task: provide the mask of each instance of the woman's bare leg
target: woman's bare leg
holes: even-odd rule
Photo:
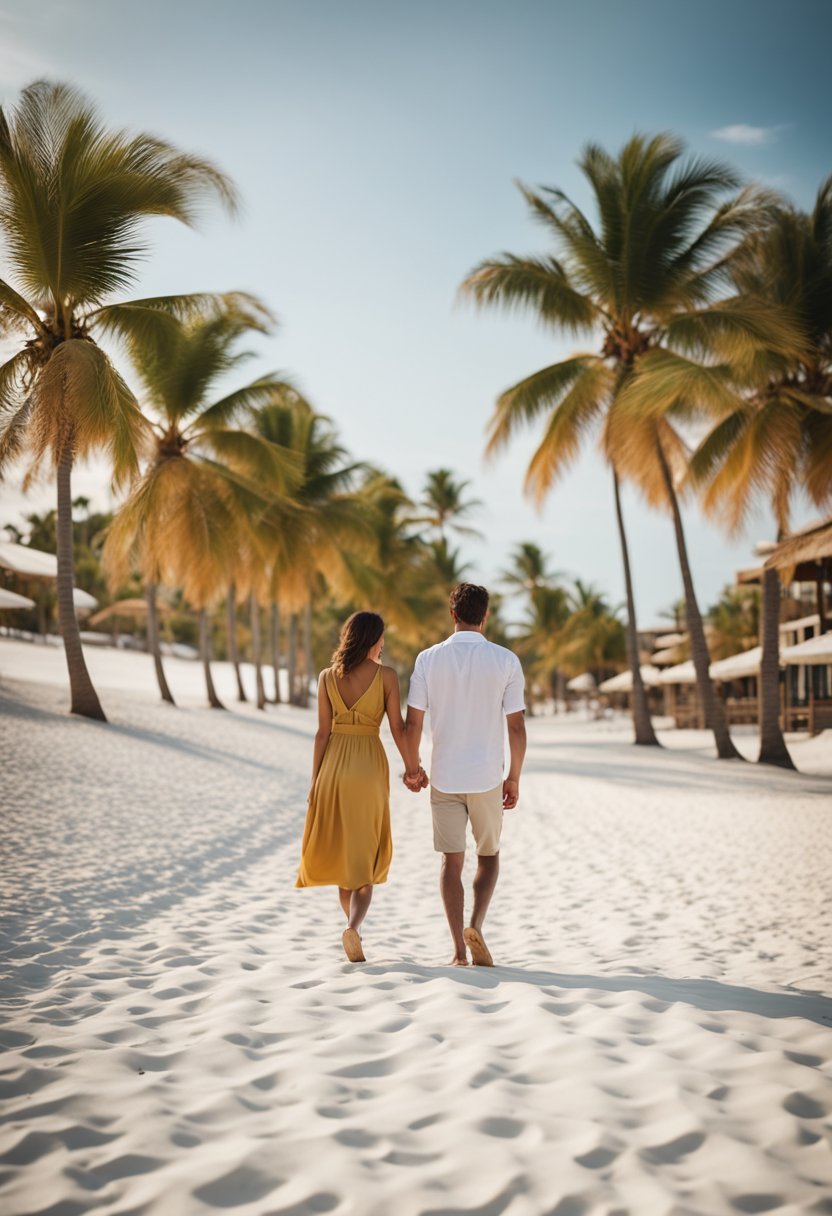
[[[346,918],[349,920],[350,916],[351,890],[339,887],[339,901]]]
[[[373,888],[372,884],[367,884],[350,892],[349,921],[349,928],[359,930],[371,903]]]

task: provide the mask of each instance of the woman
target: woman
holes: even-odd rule
[[[350,962],[365,962],[359,930],[370,905],[374,884],[386,882],[392,855],[389,804],[389,765],[378,732],[385,710],[395,743],[409,769],[396,671],[380,664],[384,641],[384,621],[377,613],[364,611],[353,614],[344,624],[331,666],[320,673],[318,685],[318,727],[314,743],[312,780],[296,887],[338,885],[341,906],[349,922],[341,940]]]

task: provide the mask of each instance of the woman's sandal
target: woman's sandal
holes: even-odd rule
[[[345,953],[349,961],[355,963],[366,961],[363,951],[360,937],[357,930],[348,927],[342,934],[342,941]]]

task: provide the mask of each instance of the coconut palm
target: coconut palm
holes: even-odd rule
[[[509,592],[522,595],[526,604],[526,615],[515,636],[517,647],[530,678],[530,686],[542,681],[550,690],[557,710],[558,697],[562,695],[562,674],[553,666],[551,654],[555,636],[568,616],[567,591],[560,584],[561,575],[550,571],[548,555],[534,542],[522,542],[515,546],[510,555],[510,565],[500,574],[500,582]],[[532,699],[530,695],[528,709],[532,709]]]
[[[154,588],[160,583],[181,587],[187,599],[199,612],[201,650],[210,705],[221,708],[211,677],[209,612],[231,581],[246,596],[262,562],[257,533],[258,522],[268,510],[284,504],[299,475],[294,455],[240,425],[250,410],[282,393],[286,382],[270,374],[218,395],[218,383],[249,356],[238,347],[240,338],[253,332],[268,333],[273,321],[264,306],[251,297],[233,293],[205,302],[184,321],[164,311],[153,327],[144,327],[140,333],[129,323],[121,329],[153,422],[154,450],[148,465],[111,525],[104,552],[112,580],[119,583],[133,564],[141,570],[148,591],[149,621],[154,618]]]
[[[428,472],[422,498],[418,504],[423,513],[414,517],[412,523],[428,524],[436,530],[438,541],[446,542],[448,529],[460,534],[479,538],[482,534],[462,521],[483,504],[477,498],[465,498],[465,492],[471,482],[457,479],[451,469],[441,468]]]
[[[347,555],[356,590],[363,602],[373,604],[396,633],[401,648],[416,655],[426,631],[425,621],[436,605],[436,573],[428,546],[422,537],[413,530],[413,503],[396,479],[377,469],[369,468],[356,493],[373,538],[369,553]]]
[[[725,587],[720,598],[708,611],[709,649],[715,660],[723,659],[758,645],[760,640],[760,593],[754,586]]]
[[[569,616],[555,638],[552,653],[557,663],[571,676],[589,670],[599,679],[619,669],[626,660],[626,632],[619,615],[621,609],[614,609],[609,606],[605,595],[594,586],[577,579],[568,596]]]
[[[23,340],[21,347],[0,369],[0,468],[25,451],[31,456],[30,476],[49,458],[57,476],[58,606],[71,688],[71,712],[104,720],[104,714],[86,667],[72,597],[71,475],[74,462],[97,450],[106,450],[116,485],[126,485],[136,474],[148,429],[135,398],[95,338],[108,309],[104,305],[131,285],[147,247],[140,230],[143,219],[162,214],[191,225],[201,202],[212,194],[231,208],[235,199],[229,180],[207,161],[185,154],[154,136],[107,130],[90,104],[68,85],[39,81],[25,88],[15,109],[0,111],[0,226],[13,283],[0,279],[0,331]]]
[[[348,555],[350,550],[370,545],[370,526],[354,489],[365,466],[350,459],[328,418],[317,412],[293,386],[286,383],[272,401],[249,411],[250,427],[259,438],[293,454],[297,464],[298,483],[294,491],[294,505],[277,504],[263,516],[263,525],[272,553],[269,581],[258,588],[258,601],[264,606],[282,603],[289,609],[287,665],[291,700],[298,704],[308,704],[308,686],[313,674],[312,637],[312,604],[325,586],[344,596],[355,588]],[[305,680],[299,689],[297,677],[299,636],[303,648]]]
[[[743,234],[759,226],[768,213],[768,198],[752,188],[741,189],[731,168],[697,159],[682,161],[683,144],[665,133],[651,138],[635,134],[615,159],[595,144],[586,147],[579,163],[593,193],[598,216],[597,226],[559,189],[522,190],[530,208],[555,239],[559,256],[521,257],[509,254],[481,263],[466,279],[461,290],[480,304],[529,309],[550,329],[597,337],[599,346],[539,370],[501,394],[490,422],[488,453],[502,449],[521,425],[544,418],[544,434],[527,470],[526,491],[540,502],[594,430],[600,430],[603,452],[611,468],[626,590],[628,660],[632,672],[635,739],[639,744],[656,744],[640,671],[632,580],[620,496],[621,460],[611,424],[623,395],[647,353],[658,356],[715,334],[734,347],[766,342],[784,346],[784,328],[763,309],[741,301],[716,299],[729,254]],[[692,628],[694,659],[703,686],[709,682],[707,650],[698,617],[677,510],[674,519]],[[671,510],[677,496],[668,483],[678,452],[669,425],[651,430],[651,471],[658,472]],[[737,756],[723,717],[705,689],[720,756]],[[684,359],[677,362],[677,396],[684,391]],[[722,393],[723,383],[718,379],[712,394]]]
[[[821,186],[811,215],[790,207],[779,208],[770,227],[748,239],[731,269],[736,290],[794,316],[806,340],[804,349],[790,359],[772,350],[736,366],[735,375],[744,396],[734,407],[725,411],[694,454],[691,467],[694,480],[703,490],[703,506],[733,533],[740,532],[753,508],[767,503],[773,511],[780,540],[789,530],[794,496],[801,490],[820,508],[832,502],[832,180],[830,176]],[[780,584],[776,570],[766,570],[762,580],[762,644],[759,761],[794,768],[780,728],[779,661]]]

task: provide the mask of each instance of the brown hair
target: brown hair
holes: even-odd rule
[[[332,656],[331,663],[334,674],[340,678],[359,665],[367,656],[368,651],[380,640],[385,627],[383,618],[378,613],[367,611],[360,611],[351,615],[342,627],[338,645]]]
[[[452,591],[449,600],[450,609],[462,623],[477,626],[482,624],[489,606],[489,594],[485,587],[469,583],[460,583]]]

